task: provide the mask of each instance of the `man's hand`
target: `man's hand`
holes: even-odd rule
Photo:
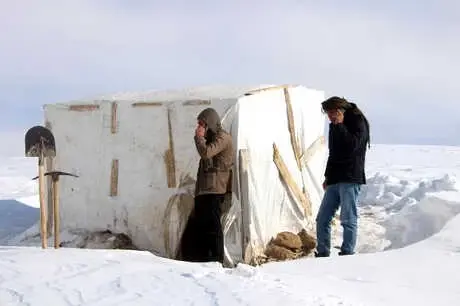
[[[195,135],[198,137],[204,137],[205,135],[205,128],[203,127],[204,126],[198,125],[195,131]]]
[[[344,113],[342,111],[338,110],[336,116],[335,115],[332,121],[333,124],[339,124],[343,123],[344,119]]]

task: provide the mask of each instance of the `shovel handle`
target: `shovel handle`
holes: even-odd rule
[[[54,246],[56,249],[59,248],[60,240],[59,234],[60,232],[60,226],[59,222],[60,222],[59,201],[59,185],[58,187],[59,181],[57,180],[53,180],[52,185],[53,183],[53,207],[54,227]]]
[[[41,239],[42,247],[43,249],[47,248],[47,230],[46,207],[44,201],[45,203],[45,189],[44,170],[44,166],[43,162],[39,162],[39,189],[40,211],[40,215],[41,235]]]

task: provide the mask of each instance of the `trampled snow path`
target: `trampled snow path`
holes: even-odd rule
[[[85,250],[77,249],[41,250],[37,248],[0,248],[0,305],[300,305],[457,305],[459,299],[460,265],[460,216],[446,226],[443,231],[424,241],[403,249],[374,254],[363,254],[354,256],[316,259],[306,259],[288,262],[268,264],[257,268],[241,265],[234,269],[223,269],[214,264],[192,264],[160,258],[146,252],[106,250]]]
[[[215,264],[193,264],[178,262],[156,257],[150,253],[142,252],[69,249],[49,250],[44,251],[34,248],[0,248],[0,268],[2,272],[0,280],[0,305],[219,305],[356,305],[344,303],[344,299],[329,293],[319,294],[299,288],[289,279],[282,279],[276,274],[264,272],[258,269],[243,265],[231,270],[220,268]]]

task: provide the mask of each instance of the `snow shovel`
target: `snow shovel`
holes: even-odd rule
[[[44,200],[45,193],[44,168],[44,157],[54,157],[56,153],[55,141],[54,136],[50,130],[42,126],[34,126],[27,131],[25,135],[25,157],[38,157],[39,187],[40,211],[41,235],[42,248],[46,248],[47,246],[46,212]]]
[[[44,174],[44,176],[51,176],[52,180],[53,207],[54,227],[54,246],[56,249],[59,248],[60,242],[59,234],[60,230],[59,217],[60,216],[59,209],[59,185],[58,187],[59,180],[59,176],[64,175],[78,177],[77,175],[65,172],[59,171],[51,171]],[[40,177],[34,177],[33,180],[34,180]]]

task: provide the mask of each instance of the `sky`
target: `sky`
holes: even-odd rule
[[[21,133],[31,126],[43,123],[42,105],[124,91],[137,91],[219,84],[240,85],[293,83],[324,91],[326,96],[337,95],[345,97],[358,104],[370,120],[372,143],[460,145],[460,124],[457,97],[460,45],[460,2],[443,0],[335,1],[281,0],[185,1],[57,0],[0,0],[0,136],[12,130]]]

